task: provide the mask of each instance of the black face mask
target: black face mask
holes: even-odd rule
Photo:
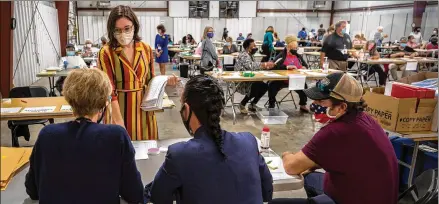
[[[187,120],[185,121],[184,119],[183,112],[185,105],[184,107],[184,103],[180,111],[181,118],[183,122],[185,127],[191,136],[193,136],[193,134],[192,130],[191,130],[189,125],[192,113],[191,109],[189,107],[189,115]]]
[[[296,55],[297,55],[297,50],[293,49],[291,49],[290,52],[291,54]]]
[[[251,55],[257,54],[256,53],[258,50],[258,48],[252,48],[251,53]]]

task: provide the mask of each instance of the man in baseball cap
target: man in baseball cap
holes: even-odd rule
[[[363,111],[366,106],[362,98],[363,90],[358,81],[346,73],[333,73],[317,83],[315,87],[304,90],[305,94],[317,104],[327,108],[326,114],[332,121],[319,130],[303,148],[302,150],[294,154],[290,152],[283,153],[282,157],[285,170],[289,175],[305,174],[304,187],[309,199],[320,199],[324,198],[335,203],[380,204],[397,203],[398,191],[398,164],[393,148],[386,134],[377,122]],[[323,168],[326,173],[312,172],[316,168]],[[375,181],[380,181],[379,186]]]

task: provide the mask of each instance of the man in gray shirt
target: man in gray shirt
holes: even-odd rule
[[[320,57],[320,65],[322,68],[326,56],[328,59],[330,69],[336,69],[346,71],[347,67],[347,60],[350,56],[357,57],[356,52],[351,52],[352,46],[352,42],[349,35],[346,32],[346,27],[347,21],[340,21],[335,24],[335,32],[332,34],[327,36],[324,41]]]
[[[377,32],[374,35],[374,40],[377,46],[381,46],[384,39],[385,38],[389,37],[386,35],[388,34],[383,34],[383,28],[384,27],[380,26],[377,28]]]

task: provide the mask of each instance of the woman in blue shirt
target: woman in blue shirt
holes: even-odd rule
[[[224,93],[221,86],[215,79],[205,75],[198,75],[188,81],[181,99],[182,108],[180,112],[185,127],[194,138],[186,142],[179,143],[169,146],[165,161],[159,170],[153,182],[146,186],[145,194],[151,203],[158,204],[172,204],[174,199],[181,204],[198,204],[202,203],[217,204],[260,204],[271,200],[273,191],[273,182],[271,174],[263,158],[259,153],[257,142],[254,136],[249,133],[234,133],[223,130],[220,125],[220,116],[225,104]]]
[[[143,185],[134,158],[135,152],[127,131],[121,126],[100,124],[106,110],[111,110],[111,97],[112,87],[109,79],[105,73],[98,69],[76,69],[67,76],[64,85],[63,94],[66,100],[71,106],[76,119],[68,122],[46,126],[41,130],[30,157],[30,167],[25,180],[26,191],[30,198],[47,204],[70,203],[92,204],[101,203],[115,204],[120,202],[120,197],[130,203],[136,203],[143,202]]]
[[[274,50],[273,44],[274,38],[273,36],[274,30],[273,26],[269,26],[266,30],[265,33],[262,46],[262,51],[265,56],[266,54],[266,56],[262,58],[261,62],[268,62],[271,56],[271,54]]]
[[[169,42],[168,35],[165,34],[166,30],[164,26],[161,24],[157,26],[157,30],[158,34],[156,35],[155,42],[155,47],[156,57],[155,61],[159,64],[161,76],[166,74],[166,64],[169,60],[168,59],[168,44]]]

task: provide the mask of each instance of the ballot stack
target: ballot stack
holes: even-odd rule
[[[5,147],[1,147],[0,152],[1,150],[1,191],[6,190],[7,187],[15,175],[17,175],[29,161],[30,156],[32,152],[32,148],[19,148]]]

